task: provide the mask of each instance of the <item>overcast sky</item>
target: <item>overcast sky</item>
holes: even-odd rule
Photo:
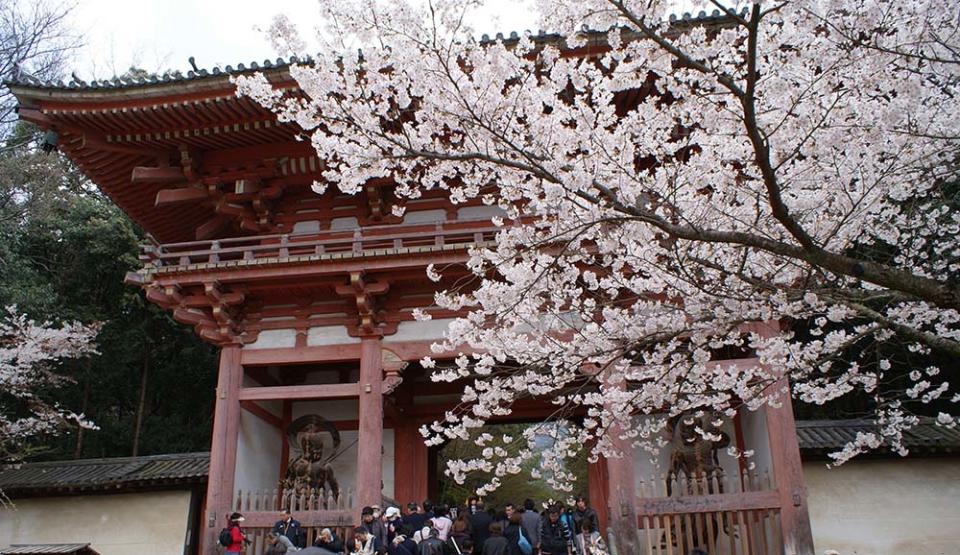
[[[277,57],[256,27],[267,28],[274,14],[283,13],[299,25],[302,34],[305,38],[311,35],[319,22],[316,0],[78,0],[74,13],[74,25],[85,45],[75,56],[73,66],[82,79],[107,78],[123,72],[132,65],[151,71],[170,69],[185,71],[191,69],[187,59],[193,55],[199,68],[211,68],[216,65],[233,65]],[[536,30],[536,17],[524,0],[488,0],[487,5],[471,22],[479,33]]]

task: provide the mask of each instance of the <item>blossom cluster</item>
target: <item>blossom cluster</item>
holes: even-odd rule
[[[236,78],[238,91],[274,111],[281,121],[298,123],[326,166],[318,192],[329,186],[353,194],[371,179],[391,178],[401,199],[416,198],[428,189],[444,189],[453,203],[476,199],[500,209],[496,245],[473,248],[466,266],[477,278],[476,288],[438,292],[435,304],[464,314],[450,325],[442,349],[467,352],[436,372],[435,380],[474,378],[456,411],[422,430],[429,443],[470,437],[492,417],[507,415],[515,403],[534,396],[556,403],[556,418],[578,414],[583,422],[555,445],[554,458],[585,447],[592,456],[622,456],[623,445],[663,447],[662,425],[637,423],[636,415],[721,414],[777,403],[787,391],[806,402],[821,404],[855,392],[876,399],[877,434],[865,435],[836,455],[838,463],[884,442],[902,451],[902,432],[915,423],[904,403],[958,401],[945,374],[932,366],[906,375],[909,385],[894,393],[882,387],[896,368],[876,347],[896,343],[913,353],[960,356],[960,214],[955,210],[960,107],[959,6],[950,0],[827,0],[811,2],[695,2],[699,7],[722,8],[722,18],[710,24],[672,25],[668,17],[671,1],[539,0],[544,27],[560,34],[478,42],[464,22],[473,0],[340,2],[324,2],[324,45],[311,62],[290,68],[300,93],[275,87],[261,74]],[[451,464],[455,478],[471,471],[512,472],[523,462],[490,450],[482,459]],[[292,25],[283,20],[273,27],[278,44],[298,44]],[[938,421],[951,425],[955,418],[945,411]],[[438,281],[443,269],[429,268],[429,277]]]
[[[69,376],[57,371],[59,363],[64,360],[96,354],[94,342],[99,326],[71,322],[56,326],[48,322],[36,323],[10,305],[0,320],[0,391],[4,392],[0,405],[0,461],[13,462],[18,456],[23,441],[40,434],[57,432],[67,422],[72,426],[95,427],[83,414],[76,414],[47,399],[42,391],[65,386],[73,381]]]

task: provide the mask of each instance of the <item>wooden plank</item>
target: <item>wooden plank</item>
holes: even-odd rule
[[[777,509],[780,505],[780,497],[776,491],[762,491],[736,494],[725,493],[716,495],[650,498],[638,500],[637,511],[638,515],[675,514],[683,514],[725,511],[736,511],[760,509]]]
[[[239,389],[239,400],[244,401],[283,400],[302,400],[339,399],[357,397],[360,391],[359,383],[349,383],[347,384],[323,384],[269,387],[245,387]]]

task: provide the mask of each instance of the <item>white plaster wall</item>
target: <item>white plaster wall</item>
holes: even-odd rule
[[[359,338],[350,336],[345,326],[316,326],[308,329],[307,336],[307,346],[316,346],[346,344],[355,344],[360,342]]]
[[[295,346],[296,342],[296,330],[292,329],[274,329],[272,330],[263,330],[257,335],[257,339],[254,342],[244,346],[245,349],[287,348],[291,348]]]
[[[482,206],[474,206],[462,207],[458,209],[457,214],[458,219],[464,220],[475,219],[489,219],[495,216],[506,216],[506,211],[495,205],[484,205]]]
[[[442,209],[433,209],[435,210],[411,211],[407,212],[404,216],[403,221],[404,224],[434,223],[446,222],[447,217],[446,211]]]
[[[319,232],[320,228],[320,222],[316,220],[307,220],[303,221],[299,221],[294,223],[292,231],[293,234],[314,234]]]
[[[397,332],[393,335],[389,336],[384,343],[384,348],[389,348],[389,342],[429,340],[436,340],[443,339],[445,333],[450,323],[454,319],[446,318],[423,321],[405,321],[398,324]]]
[[[91,543],[93,548],[103,555],[127,555],[139,553],[158,555],[182,555],[187,536],[190,501],[190,491],[172,491],[23,499],[15,500],[16,509],[0,509],[0,548],[13,544]]]
[[[238,440],[235,481],[235,489],[240,491],[261,490],[273,490],[278,484],[282,450],[282,440],[281,431],[250,412],[241,409],[240,430]],[[267,402],[260,405],[277,415],[281,414],[275,402]]]
[[[831,548],[843,555],[954,555],[960,552],[960,461],[956,458],[930,459],[855,460],[837,468],[827,469],[823,461],[805,462],[803,468],[807,486],[813,536],[817,555]]]

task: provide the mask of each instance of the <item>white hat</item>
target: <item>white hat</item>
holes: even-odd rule
[[[401,516],[401,511],[396,507],[391,507],[387,508],[384,515],[387,520],[392,520]]]

